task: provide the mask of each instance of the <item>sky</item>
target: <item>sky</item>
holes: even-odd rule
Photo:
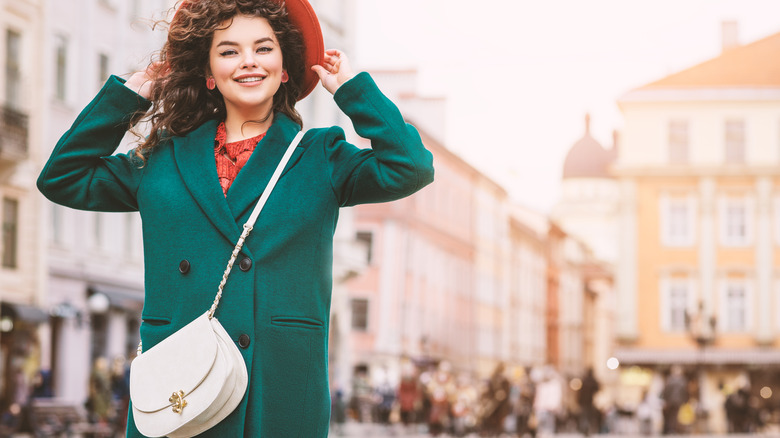
[[[360,69],[417,69],[419,73],[418,93],[423,96],[447,98],[447,125],[443,134],[444,145],[504,187],[516,202],[547,214],[558,199],[563,162],[570,147],[584,134],[585,114],[591,114],[591,134],[606,148],[612,147],[612,132],[622,128],[622,117],[616,103],[620,96],[633,89],[719,55],[721,48],[721,22],[737,21],[739,42],[743,45],[780,31],[780,0],[357,0],[357,45],[350,57]]]

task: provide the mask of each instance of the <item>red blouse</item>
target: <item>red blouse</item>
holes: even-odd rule
[[[239,172],[251,155],[259,141],[264,137],[265,133],[259,135],[254,137],[230,143],[226,143],[227,134],[224,122],[218,125],[216,136],[214,152],[218,177],[225,196],[227,196],[227,191]]]

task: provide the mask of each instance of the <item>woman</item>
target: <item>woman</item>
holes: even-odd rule
[[[237,409],[203,436],[321,437],[327,435],[330,402],[327,379],[327,343],[332,274],[332,245],[339,207],[394,200],[410,195],[433,180],[432,156],[424,147],[416,130],[405,122],[397,109],[378,89],[366,72],[353,77],[347,56],[337,50],[324,51],[319,24],[306,0],[217,0],[187,0],[173,18],[159,62],[123,81],[113,76],[59,141],[38,180],[39,189],[52,201],[74,208],[101,211],[140,211],[143,223],[145,262],[145,298],[140,335],[146,351],[209,308],[226,263],[244,224],[281,156],[302,125],[293,105],[320,81],[351,120],[358,134],[371,140],[372,148],[361,150],[347,143],[342,128],[311,129],[305,134],[267,202],[228,279],[216,316],[241,350],[249,375],[248,389]],[[134,152],[112,155],[130,122],[146,111],[150,116],[151,134]],[[127,437],[141,436],[129,418]]]

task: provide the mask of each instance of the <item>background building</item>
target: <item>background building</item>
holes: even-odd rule
[[[40,126],[44,117],[40,111],[44,96],[38,84],[44,81],[41,60],[36,54],[43,43],[42,32],[44,24],[43,15],[44,2],[40,0],[1,0],[0,5],[0,130],[0,382],[0,413],[18,401],[17,392],[29,386],[35,374],[48,327],[48,313],[43,309],[44,301],[42,290],[44,273],[41,269],[43,258],[43,245],[37,222],[40,209],[35,181],[41,134],[35,127]]]
[[[780,384],[778,325],[780,275],[780,113],[780,63],[775,55],[780,48],[780,33],[743,46],[736,45],[734,23],[725,23],[722,53],[717,57],[626,93],[619,102],[626,121],[615,171],[621,189],[620,224],[621,250],[617,268],[619,357],[621,364],[645,366],[647,373],[663,375],[671,364],[684,364],[700,407],[711,414],[700,428],[721,432],[725,429],[722,407],[725,396],[747,381],[765,413],[775,413],[780,394],[768,390]]]
[[[590,130],[590,115],[585,115],[585,133],[569,150],[564,161],[561,185],[561,196],[554,206],[550,215],[562,228],[589,246],[598,259],[614,264],[618,257],[618,241],[615,234],[617,225],[618,187],[615,179],[610,172],[617,155],[617,134],[614,135],[612,148],[608,150],[592,137]]]

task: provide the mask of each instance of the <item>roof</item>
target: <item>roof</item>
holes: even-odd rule
[[[779,32],[749,44],[726,49],[718,56],[694,66],[638,88],[640,90],[667,88],[773,88],[780,87],[780,33]]]
[[[582,138],[577,141],[570,149],[564,161],[563,178],[612,178],[607,170],[616,157],[613,151],[608,151],[590,135],[590,115],[585,115],[585,132]]]

